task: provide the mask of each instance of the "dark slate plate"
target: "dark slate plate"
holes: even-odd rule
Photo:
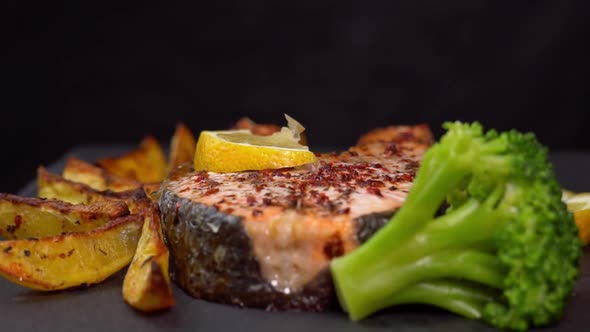
[[[31,291],[0,279],[0,330],[5,331],[120,331],[132,332],[138,331],[182,330],[203,331],[279,331],[284,332],[345,331],[457,331],[496,331],[482,323],[464,319],[436,309],[416,306],[400,307],[380,313],[359,323],[350,322],[344,313],[336,311],[327,313],[267,312],[261,310],[243,309],[192,299],[175,286],[176,307],[168,311],[152,315],[141,314],[128,307],[122,300],[121,289],[124,270],[100,284],[83,290],[46,293]],[[583,267],[583,271],[563,319],[559,324],[541,329],[543,331],[588,331],[587,321],[590,304],[590,250],[586,250]],[[590,191],[590,177],[586,174],[590,167],[590,153],[572,152],[559,152],[552,155],[556,173],[564,187],[577,191]],[[126,147],[114,147],[87,146],[72,149],[63,157],[48,167],[57,173],[64,164],[66,156],[71,155],[90,161],[103,156],[120,154]],[[30,196],[35,196],[35,185],[33,180],[18,194]]]

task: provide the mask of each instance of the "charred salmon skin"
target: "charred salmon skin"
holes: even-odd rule
[[[330,260],[353,250],[387,222],[396,210],[403,204],[423,154],[433,142],[432,134],[426,125],[413,126],[393,126],[372,131],[361,137],[356,145],[341,153],[318,154],[318,164],[302,168],[228,173],[196,172],[188,165],[176,169],[162,185],[159,196],[164,237],[170,250],[172,279],[189,294],[197,298],[240,306],[259,307],[269,310],[291,310],[322,311],[337,302],[328,268]]]

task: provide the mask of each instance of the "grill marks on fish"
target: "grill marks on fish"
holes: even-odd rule
[[[315,290],[324,297],[318,298],[310,288],[327,269],[330,260],[353,250],[368,238],[387,221],[389,216],[402,205],[409,190],[423,154],[433,140],[430,132],[423,126],[400,126],[380,129],[361,137],[357,146],[339,154],[318,154],[318,164],[302,168],[229,173],[190,172],[187,168],[173,175],[164,186],[164,192],[169,200],[213,208],[219,219],[239,217],[241,228],[247,236],[250,249],[246,254],[254,256],[260,275],[255,288],[265,290],[258,293],[265,298],[266,305],[255,299],[257,291],[236,292],[236,285],[244,286],[244,280],[252,277],[252,270],[241,276],[232,271],[230,280],[224,275],[225,285],[222,289],[233,289],[231,294],[226,294],[221,290],[203,297],[224,302],[231,296],[231,303],[243,305],[268,306],[279,309],[296,308],[306,310],[318,310],[330,301],[326,298],[334,295],[332,289]],[[201,296],[211,281],[202,280],[188,289],[191,294]],[[191,267],[185,266],[182,270],[174,272],[181,280],[180,274],[190,273]],[[231,243],[223,252],[232,252]],[[183,237],[201,235],[194,232]],[[321,282],[322,286],[331,287],[329,283]],[[212,273],[207,273],[208,277],[215,278]],[[313,302],[307,296],[316,297]],[[189,248],[187,253],[195,249]]]

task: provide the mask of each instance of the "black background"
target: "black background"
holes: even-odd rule
[[[444,120],[478,120],[488,127],[533,131],[552,149],[590,149],[586,128],[590,122],[587,106],[590,86],[586,79],[590,72],[588,42],[590,35],[589,6],[585,0],[541,1],[382,1],[251,1],[197,2],[181,5],[163,1],[154,5],[147,2],[91,5],[87,3],[31,2],[8,5],[3,12],[3,91],[1,101],[0,140],[2,148],[0,191],[14,192],[33,176],[37,165],[50,163],[75,144],[137,144],[143,135],[151,132],[166,146],[177,122],[184,121],[196,134],[203,129],[225,129],[243,115],[258,121],[284,124],[282,113],[288,113],[307,126],[311,146],[346,146],[354,143],[356,137],[371,128],[393,124],[429,123],[438,136]]]

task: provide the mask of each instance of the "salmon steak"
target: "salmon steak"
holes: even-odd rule
[[[162,185],[158,200],[162,216],[162,226],[164,238],[170,250],[170,270],[172,279],[191,296],[210,301],[248,307],[256,307],[275,310],[323,311],[337,303],[329,269],[330,260],[354,250],[385,224],[404,202],[424,153],[433,144],[433,136],[426,124],[413,126],[392,126],[374,130],[362,136],[356,145],[340,153],[317,154],[318,163],[304,167],[231,173],[195,172],[189,164],[177,168]]]

